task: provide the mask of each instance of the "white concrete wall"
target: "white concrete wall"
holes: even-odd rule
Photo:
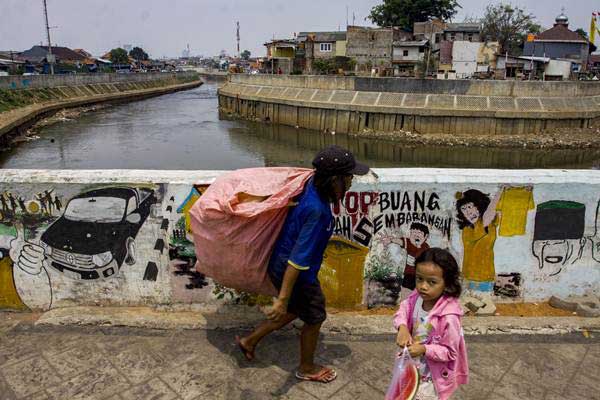
[[[482,43],[465,41],[455,41],[453,45],[452,58],[453,56],[453,68],[456,72],[458,78],[469,78],[476,72],[477,64],[477,57]]]
[[[420,53],[418,47],[406,47],[398,46],[393,48],[393,61],[418,61],[424,59],[424,53]],[[409,55],[404,56],[404,51],[407,50]]]
[[[486,254],[491,255],[492,263],[476,262],[469,276],[491,271],[492,278],[486,278],[478,291],[495,285],[496,301],[536,301],[559,295],[598,293],[600,289],[600,240],[598,209],[600,198],[600,171],[525,171],[426,169],[376,169],[374,175],[356,179],[342,206],[333,206],[336,223],[334,240],[344,242],[349,252],[328,249],[341,263],[336,266],[324,264],[322,280],[331,305],[391,305],[397,301],[400,280],[409,256],[404,248],[413,222],[423,223],[430,232],[425,241],[429,246],[449,248],[462,266],[466,258],[484,259]],[[59,171],[1,170],[0,175],[0,284],[0,309],[44,309],[78,304],[127,305],[185,303],[214,303],[230,299],[210,281],[194,273],[190,237],[186,229],[186,211],[219,173],[212,171]],[[490,200],[503,193],[502,202],[488,213],[497,218],[486,230],[475,232],[476,239],[484,244],[481,248],[469,247],[467,241],[475,233],[470,226],[460,228],[458,223],[457,198],[468,200],[474,194]],[[335,278],[354,283],[357,274],[362,283],[351,291],[338,287]],[[363,260],[355,272],[348,272],[357,260]],[[359,290],[363,298],[347,300]],[[148,200],[138,203],[135,198],[148,196]],[[63,267],[77,265],[71,272]],[[486,210],[474,212],[483,215]]]

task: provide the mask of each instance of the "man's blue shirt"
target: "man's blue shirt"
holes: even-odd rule
[[[330,204],[320,197],[311,178],[298,200],[298,205],[292,208],[289,212],[270,259],[269,266],[269,273],[278,283],[282,282],[288,263],[301,271],[297,280],[296,284],[310,284],[318,282],[318,275],[327,244],[333,232],[333,219]]]

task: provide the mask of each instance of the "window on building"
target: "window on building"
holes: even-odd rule
[[[450,34],[450,38],[449,39],[450,41],[454,41],[455,39],[455,35],[454,34]]]
[[[403,56],[406,57],[409,55],[409,51],[407,50],[403,50]]]
[[[320,51],[323,52],[331,52],[332,50],[332,43],[320,43]]]
[[[424,47],[419,47],[419,53],[424,53],[425,49]]]

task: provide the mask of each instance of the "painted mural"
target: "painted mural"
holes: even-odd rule
[[[529,298],[547,298],[550,294],[581,293],[593,286],[600,273],[600,195],[591,190],[555,193],[550,186],[518,185],[427,185],[421,184],[399,185],[388,183],[380,187],[362,184],[332,207],[335,223],[334,234],[326,250],[319,277],[330,306],[342,309],[356,309],[364,307],[394,306],[409,294],[415,285],[415,259],[429,247],[448,248],[459,260],[467,293],[481,297],[491,296],[494,301],[516,301]],[[162,184],[150,185],[89,185],[73,184],[51,185],[16,184],[0,187],[0,309],[27,310],[75,305],[122,305],[231,302],[238,304],[264,304],[270,300],[224,288],[195,270],[196,260],[190,227],[189,210],[207,189],[208,185]]]
[[[3,291],[3,308],[20,308],[24,305],[32,309],[48,309],[54,306],[72,304],[105,304],[116,300],[127,305],[145,298],[155,300],[166,298],[167,294],[157,285],[145,286],[142,281],[156,281],[159,274],[158,266],[164,264],[158,251],[147,252],[146,247],[148,243],[157,243],[160,239],[153,228],[158,220],[152,213],[160,203],[164,186],[115,186],[79,187],[66,185],[64,194],[53,188],[22,190],[18,195],[7,191],[3,196],[2,229],[2,288],[14,287],[14,291]]]

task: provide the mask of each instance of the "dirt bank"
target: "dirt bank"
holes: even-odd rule
[[[600,148],[600,122],[597,122],[593,127],[576,129],[570,128],[545,131],[538,135],[482,135],[472,134],[466,135],[452,134],[423,134],[415,132],[402,131],[388,132],[377,132],[370,130],[365,130],[359,133],[348,135],[355,137],[373,138],[397,142],[411,146],[427,145],[436,146],[449,146],[515,148],[548,149],[565,149]]]

